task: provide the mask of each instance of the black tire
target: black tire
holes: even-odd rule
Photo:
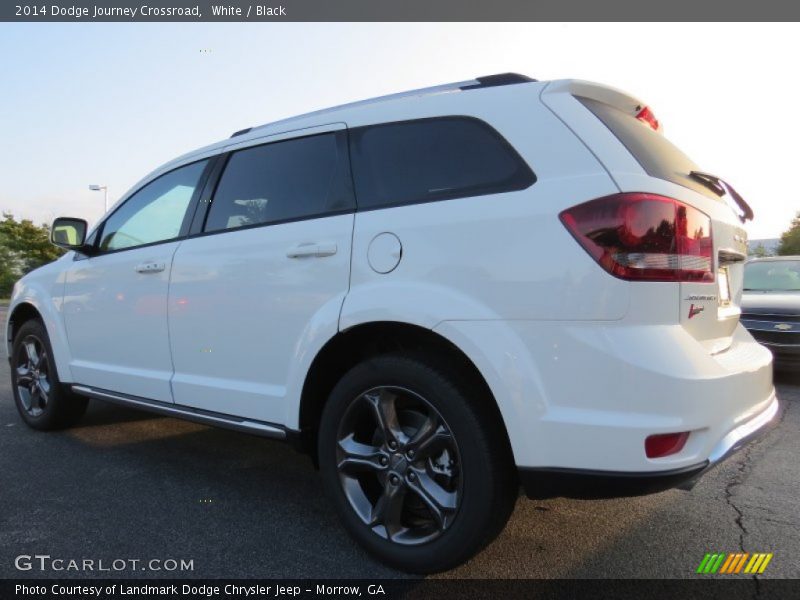
[[[322,413],[318,442],[319,464],[324,483],[347,530],[359,543],[382,562],[404,571],[421,574],[439,572],[462,564],[493,540],[506,524],[518,496],[518,483],[507,436],[492,398],[483,397],[477,387],[440,362],[426,356],[380,355],[362,362],[347,372],[333,389]],[[421,445],[413,463],[407,451],[431,429],[429,422],[436,422],[437,447],[427,441],[427,449]],[[394,434],[389,426],[370,432],[372,417],[377,423],[382,410],[396,411]],[[399,485],[404,490],[398,505],[391,501]],[[362,452],[369,464],[358,459]],[[391,404],[396,409],[382,409]]]
[[[11,379],[15,403],[22,418],[28,426],[38,430],[57,430],[73,426],[85,413],[89,399],[75,395],[60,382],[54,365],[52,348],[45,328],[41,321],[33,319],[21,325],[13,340],[11,356]]]

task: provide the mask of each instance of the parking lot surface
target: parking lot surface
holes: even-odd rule
[[[46,554],[54,558],[103,560],[106,565],[117,559],[193,561],[191,571],[122,570],[112,576],[264,578],[400,577],[404,575],[376,563],[351,540],[339,524],[309,459],[280,443],[94,402],[79,427],[59,433],[40,433],[27,428],[18,417],[11,394],[8,365],[4,358],[0,371],[0,577],[109,577],[109,573],[20,571],[14,566],[17,555]],[[561,499],[534,502],[521,497],[509,524],[497,540],[469,563],[438,577],[481,578],[696,578],[695,570],[707,552],[771,552],[775,555],[761,578],[800,577],[800,379],[782,375],[776,382],[782,409],[780,424],[766,436],[705,475],[691,492],[674,490],[639,498],[585,501]],[[6,319],[0,306],[0,323]]]

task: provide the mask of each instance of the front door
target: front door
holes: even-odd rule
[[[89,258],[78,255],[66,273],[63,308],[65,323],[72,360],[71,367],[75,383],[134,396],[172,403],[170,381],[173,371],[170,353],[167,317],[167,300],[172,260],[188,221],[187,216],[207,162],[200,161],[172,171],[150,182],[131,196],[110,215],[100,227],[96,242],[97,254]]]

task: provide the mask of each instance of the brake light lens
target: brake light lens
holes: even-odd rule
[[[562,222],[586,251],[609,273],[622,279],[634,281],[685,281],[714,283],[712,247],[711,219],[700,211],[677,200],[654,194],[636,192],[617,194],[593,200],[565,210],[559,215]]]
[[[646,438],[645,443],[645,450],[647,458],[659,458],[679,453],[684,447],[689,436],[689,432],[674,433],[653,435]]]
[[[659,122],[656,118],[650,107],[646,106],[636,114],[636,119],[640,120],[650,126],[653,130],[658,131],[659,127]]]

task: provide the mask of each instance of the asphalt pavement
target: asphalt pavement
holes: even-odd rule
[[[404,576],[375,562],[352,541],[339,524],[309,459],[278,442],[152,415],[93,401],[84,420],[74,429],[56,433],[35,432],[21,422],[13,403],[6,360],[0,366],[0,578],[111,576],[105,573],[69,570],[69,560],[92,560],[94,568],[137,559],[112,576],[129,577],[275,578],[400,577]],[[781,422],[773,431],[707,474],[691,492],[673,490],[645,497],[594,501],[558,499],[534,502],[521,497],[505,530],[494,543],[467,564],[438,576],[466,578],[696,578],[695,570],[706,552],[771,552],[775,555],[761,578],[799,578],[800,574],[800,378],[783,377],[776,384],[782,407]],[[18,570],[15,564],[19,556],[47,555],[64,560],[61,571]],[[175,566],[168,560],[191,561],[191,570],[164,571]],[[4,308],[0,306],[0,324],[5,322]]]

